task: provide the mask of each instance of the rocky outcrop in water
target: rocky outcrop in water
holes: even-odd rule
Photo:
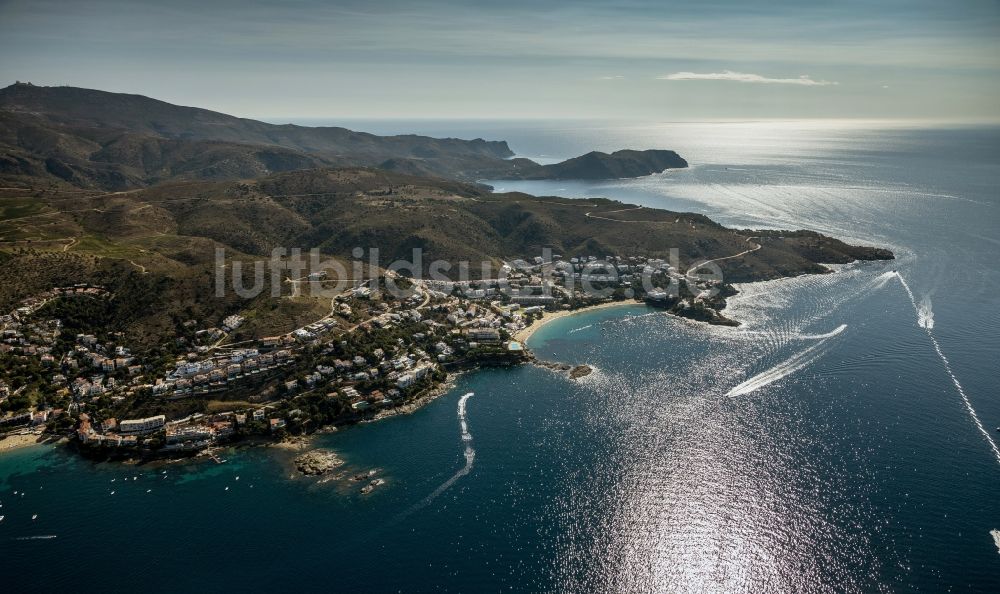
[[[326,450],[318,450],[312,450],[296,458],[294,462],[297,470],[303,474],[315,476],[324,474],[338,467],[344,463],[334,452]]]

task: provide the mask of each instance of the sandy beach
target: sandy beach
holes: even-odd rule
[[[37,444],[41,434],[29,433],[19,433],[17,434],[10,434],[0,440],[0,452],[3,452],[19,448]]]
[[[585,307],[573,310],[564,310],[556,312],[544,312],[541,319],[537,320],[531,325],[517,332],[512,338],[524,344],[539,328],[552,321],[564,317],[585,313],[604,308],[642,305],[642,303],[630,300],[623,301],[614,301]]]

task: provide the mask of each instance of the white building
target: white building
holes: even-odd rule
[[[158,415],[149,418],[139,419],[124,420],[119,423],[119,431],[124,434],[145,434],[157,431],[163,427],[165,423],[165,415]]]

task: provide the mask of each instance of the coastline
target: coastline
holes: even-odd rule
[[[219,445],[221,447],[262,447],[291,452],[299,452],[312,447],[315,438],[320,435],[336,431],[345,424],[329,425],[311,433],[291,436],[278,440],[264,436],[253,436]],[[395,408],[378,412],[370,418],[358,420],[358,424],[372,423],[392,417],[411,414],[451,391],[455,386],[456,378],[465,371],[450,372],[444,381],[428,390],[410,402]],[[5,452],[45,443],[68,442],[67,438],[63,436],[56,439],[45,439],[45,433],[29,433],[25,434],[11,434],[0,441],[0,456]],[[200,459],[207,459],[202,451],[193,455],[158,457],[141,460],[143,464],[159,463],[167,464],[183,460]],[[129,458],[121,461],[125,463],[140,463],[140,458]]]
[[[458,375],[481,368],[477,365],[469,369],[465,369],[449,372],[442,382],[429,388],[408,403],[393,408],[376,412],[373,416],[349,422],[331,424],[311,433],[297,435],[278,440],[264,436],[254,436],[223,444],[223,447],[249,447],[262,446],[279,450],[300,451],[311,446],[314,438],[320,434],[335,432],[342,426],[355,423],[362,424],[372,423],[396,416],[412,414],[455,388]],[[604,302],[569,310],[560,310],[555,312],[543,311],[541,316],[529,326],[518,331],[511,338],[522,343],[528,356],[525,362],[555,371],[567,373],[572,380],[584,377],[592,371],[588,365],[573,366],[536,359],[531,353],[527,343],[537,330],[556,319],[608,308],[647,305],[642,301],[631,299]],[[24,433],[12,433],[0,440],[0,456],[5,452],[37,445],[66,443],[71,440],[64,435],[28,432]],[[190,456],[172,457],[142,459],[142,463],[162,462],[169,463],[192,458]],[[797,277],[784,277],[738,284],[743,285],[777,282]],[[674,314],[678,318],[695,324],[712,323]],[[140,462],[138,458],[129,458],[124,462]],[[201,457],[204,452],[200,452],[193,457]]]
[[[392,417],[411,414],[440,397],[446,394],[455,387],[455,380],[461,372],[456,373],[449,373],[446,379],[440,384],[429,389],[426,393],[403,405],[387,410],[379,411],[370,418],[359,420],[357,424],[365,424],[377,422]],[[311,433],[291,436],[279,441],[263,439],[258,442],[248,440],[233,445],[253,446],[258,445],[285,451],[298,452],[305,450],[312,446],[316,436],[337,432],[342,425],[334,424],[326,426]]]
[[[444,381],[430,389],[426,393],[403,405],[379,412],[369,419],[362,420],[361,423],[371,423],[395,416],[412,414],[424,406],[451,391],[455,386],[456,378],[465,371],[454,372],[449,373]]]
[[[380,411],[370,418],[358,421],[359,426],[398,416],[412,414],[435,400],[451,391],[455,386],[455,381],[461,372],[449,373],[446,379],[409,403],[387,410]],[[341,425],[330,425],[312,433],[300,435],[291,436],[280,441],[263,440],[258,443],[249,443],[241,444],[249,446],[261,445],[279,450],[294,452],[300,452],[312,447],[316,437],[320,435],[336,432]]]
[[[526,346],[526,343],[535,332],[543,326],[554,320],[578,314],[582,314],[606,308],[629,306],[643,305],[642,302],[631,300],[625,300],[621,301],[614,301],[587,306],[581,308],[570,310],[565,310],[554,312],[543,312],[542,317],[529,326],[518,331],[512,338],[516,341],[520,342]]]

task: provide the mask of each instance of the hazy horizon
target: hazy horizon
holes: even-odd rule
[[[855,123],[859,125],[884,124],[893,127],[936,125],[1000,125],[1000,116],[987,116],[966,118],[958,117],[901,117],[897,118],[885,117],[860,118],[843,116],[819,117],[809,117],[701,118],[658,118],[654,116],[635,118],[619,118],[595,116],[590,117],[528,116],[495,117],[475,116],[352,116],[323,115],[309,116],[278,116],[231,114],[274,124],[293,124],[307,126],[333,125],[336,121],[351,122],[382,121],[417,122],[517,122],[543,121],[550,122],[637,124],[739,124],[768,123],[826,123],[842,125]]]
[[[661,3],[639,0],[617,7],[598,2],[558,2],[544,6],[518,1],[502,4],[434,0],[422,3],[298,0],[278,6],[233,2],[169,2],[102,0],[86,3],[14,0],[0,3],[0,80],[76,86],[147,95],[174,103],[262,119],[313,118],[542,118],[666,120],[859,118],[863,119],[1000,120],[1000,3],[982,0],[967,0],[946,5],[928,1],[866,3],[854,0],[828,7],[788,2]]]

